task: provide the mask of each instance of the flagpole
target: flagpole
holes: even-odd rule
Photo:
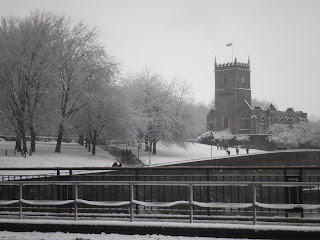
[[[231,42],[232,44],[232,61],[230,62],[233,62],[233,41]]]
[[[233,40],[232,42],[225,45],[228,47],[230,47],[231,45],[232,49],[232,57],[231,64],[233,61]]]

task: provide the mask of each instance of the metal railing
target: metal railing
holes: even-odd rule
[[[130,221],[134,221],[137,216],[134,209],[139,206],[155,208],[166,208],[183,205],[189,207],[189,220],[192,224],[194,220],[194,208],[197,207],[208,209],[250,209],[252,213],[251,219],[254,225],[257,223],[257,208],[264,209],[280,209],[289,210],[296,209],[305,210],[320,209],[320,204],[298,204],[287,203],[274,204],[259,202],[257,200],[257,188],[268,187],[293,188],[300,187],[306,187],[319,189],[320,182],[237,182],[233,181],[223,182],[195,181],[182,181],[178,182],[168,181],[149,181],[145,182],[141,181],[57,181],[21,181],[17,182],[7,181],[1,181],[0,186],[17,186],[19,199],[3,200],[0,201],[0,206],[18,205],[19,213],[19,219],[23,219],[23,207],[30,206],[36,208],[40,206],[47,206],[56,207],[68,205],[73,212],[73,219],[77,222],[79,215],[78,206],[79,204],[97,207],[122,207],[129,212]],[[249,202],[203,202],[194,200],[194,188],[199,187],[227,187],[225,186],[236,187],[244,187],[252,189],[251,198]],[[135,198],[135,187],[142,186],[156,186],[154,185],[185,187],[188,192],[188,198],[175,201],[162,202],[144,201]],[[82,186],[116,186],[120,185],[129,187],[129,193],[128,200],[124,201],[95,201],[79,198],[79,187]],[[31,200],[23,198],[24,187],[31,186],[49,186],[47,185],[70,186],[74,189],[73,199],[65,200]],[[148,216],[151,217],[152,213]]]

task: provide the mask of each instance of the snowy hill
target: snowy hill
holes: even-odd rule
[[[36,146],[36,152],[31,156],[27,155],[25,159],[20,154],[14,155],[14,150],[15,142],[7,141],[0,141],[0,167],[9,168],[40,167],[44,168],[59,167],[64,167],[68,168],[77,167],[110,167],[117,160],[107,152],[98,147],[97,146],[96,155],[92,156],[87,149],[75,143],[63,143],[61,153],[55,153],[55,142],[38,142]],[[142,149],[139,150],[139,155],[137,148],[124,145],[117,147],[131,149],[132,153],[140,158],[143,163],[147,165],[151,162],[151,165],[160,165],[175,162],[180,162],[201,159],[217,158],[226,157],[226,150],[218,150],[214,145],[211,152],[211,146],[195,143],[189,145],[187,149],[176,147],[168,147],[161,144],[157,144],[157,154],[155,155],[150,154]],[[39,172],[27,171],[19,172],[15,171],[14,175],[52,174],[56,174],[56,171],[45,171]],[[0,171],[0,175],[5,175],[12,174],[12,171]],[[236,155],[235,148],[230,148],[231,155]],[[250,153],[262,152],[263,151],[250,149]],[[240,149],[240,154],[246,154],[245,149]],[[8,155],[5,155],[6,149]]]

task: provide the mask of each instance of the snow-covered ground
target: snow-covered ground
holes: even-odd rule
[[[68,168],[77,167],[110,167],[117,160],[107,152],[98,147],[97,147],[95,156],[92,156],[90,152],[85,148],[76,143],[62,143],[61,153],[55,153],[56,142],[38,142],[36,146],[36,152],[30,156],[27,154],[26,158],[22,157],[18,152],[15,156],[14,151],[15,142],[7,141],[0,141],[0,168],[23,168],[27,167],[31,168],[40,167],[44,168],[59,167],[64,167]],[[200,159],[206,159],[223,157],[227,157],[226,150],[217,150],[216,146],[212,146],[196,143],[189,144],[187,149],[176,147],[169,147],[159,143],[157,146],[157,155],[150,154],[142,149],[139,150],[139,154],[137,148],[123,145],[117,146],[120,148],[129,148],[141,161],[147,165],[159,165],[177,162],[190,161]],[[52,174],[56,174],[56,171],[0,171],[0,175],[29,175]],[[264,152],[260,150],[250,149],[250,154]],[[229,148],[232,157],[236,155],[235,148]],[[245,149],[240,149],[239,155],[246,154]],[[7,150],[7,155],[4,154]]]
[[[92,156],[87,149],[75,143],[62,143],[62,148],[61,153],[54,153],[56,142],[38,142],[36,146],[36,151],[31,157],[27,154],[26,159],[17,153],[14,157],[14,147],[15,143],[10,141],[0,141],[0,167],[7,167],[59,167],[111,167],[115,160],[115,158],[105,151],[98,147],[97,148],[95,156]],[[196,143],[190,143],[186,149],[178,147],[169,147],[162,144],[157,144],[157,155],[150,154],[142,149],[140,149],[138,154],[138,148],[127,146],[132,152],[134,154],[147,165],[149,165],[149,158],[152,165],[164,163],[194,160],[199,159],[205,159],[221,157],[227,157],[226,150],[217,150],[216,146],[212,146]],[[229,148],[231,155],[235,156],[236,152],[235,148]],[[264,152],[260,150],[250,149],[250,153],[255,153]],[[246,154],[245,149],[240,148],[239,155]],[[118,148],[126,148],[126,145],[119,145]],[[8,154],[9,155],[5,156],[6,149]]]
[[[21,240],[58,240],[56,239],[63,240],[196,240],[194,239],[203,240],[207,240],[211,239],[220,240],[227,239],[223,238],[196,237],[171,236],[159,235],[154,234],[152,235],[131,235],[109,234],[102,233],[100,234],[90,234],[70,233],[66,233],[56,232],[52,233],[30,232],[23,232],[25,233],[13,232],[4,231],[0,233],[0,239]]]
[[[92,156],[87,149],[76,143],[62,143],[61,153],[54,153],[56,144],[55,142],[38,142],[36,145],[36,152],[30,156],[27,154],[26,158],[23,157],[18,153],[14,156],[14,149],[15,143],[10,141],[0,141],[0,167],[9,168],[23,168],[28,167],[32,168],[39,167],[45,168],[46,167],[65,167],[69,168],[76,167],[111,167],[115,160],[115,158],[105,151],[97,147],[95,156]],[[14,171],[16,172],[8,171],[0,171],[0,175],[7,175],[11,174],[18,175],[24,175],[53,174],[57,173],[54,171]],[[4,155],[6,150],[8,155]]]
[[[212,146],[203,144],[195,143],[190,143],[187,149],[182,148],[178,147],[171,147],[165,146],[160,143],[157,146],[157,154],[155,155],[149,154],[149,152],[145,152],[143,148],[139,150],[139,158],[144,164],[149,165],[149,160],[151,163],[151,165],[158,165],[168,163],[186,161],[201,159],[207,159],[214,158],[227,157],[227,154],[225,150],[218,150],[216,146]],[[135,156],[138,156],[138,148],[129,147]],[[229,148],[231,157],[236,155],[236,148]],[[265,151],[253,149],[249,149],[249,153],[259,153]],[[242,148],[239,148],[239,155],[246,154],[246,149]],[[124,148],[126,146],[120,146]]]

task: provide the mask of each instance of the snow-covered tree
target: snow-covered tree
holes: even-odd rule
[[[135,126],[139,126],[136,137],[141,136],[146,144],[146,149],[156,153],[156,145],[158,141],[162,141],[165,144],[174,144],[182,146],[186,146],[185,139],[190,139],[192,135],[192,131],[190,131],[190,124],[192,127],[192,117],[194,113],[192,111],[189,107],[189,90],[187,84],[184,82],[178,81],[176,78],[170,81],[166,81],[160,74],[152,73],[147,69],[141,73],[129,75],[124,81],[125,92],[130,104],[130,108],[135,110],[133,122]]]
[[[25,137],[27,129],[29,129],[31,138],[31,149],[35,152],[35,143],[37,123],[41,109],[39,106],[44,94],[48,81],[48,70],[50,54],[50,41],[52,34],[52,15],[44,12],[35,11],[23,19],[12,17],[3,17],[0,26],[0,74],[1,84],[5,103],[4,106],[6,113],[15,129],[17,142],[16,149],[21,151],[20,142],[22,139],[23,145],[23,151],[27,153],[26,139]]]
[[[202,143],[209,143],[211,144],[215,141],[214,136],[214,132],[212,131],[208,131],[204,133],[197,137],[197,142]]]
[[[227,143],[227,142],[235,137],[236,136],[232,134],[230,129],[226,129],[218,132],[214,132],[214,139],[218,141],[222,141]]]
[[[237,141],[242,142],[242,145],[244,145],[244,142],[250,142],[250,136],[246,135],[238,134],[240,135],[236,135],[235,138]]]
[[[320,148],[320,121],[319,119],[315,119],[307,122],[301,122],[300,124],[294,125],[293,131],[297,137],[298,141],[301,145],[302,146],[309,148],[309,147],[314,148]]]
[[[294,128],[290,128],[289,126],[281,124],[277,124],[279,125],[274,125],[270,127],[269,131],[270,135],[268,136],[268,140],[273,142],[278,145],[278,147],[284,148],[282,147],[294,148],[298,147],[299,143],[298,139],[298,135]]]
[[[60,152],[62,139],[63,135],[71,120],[86,103],[82,100],[88,90],[88,84],[93,78],[99,80],[98,78],[94,78],[95,74],[104,69],[104,74],[108,74],[112,75],[117,65],[105,51],[97,39],[97,33],[95,29],[91,29],[82,22],[75,24],[69,19],[61,17],[55,19],[54,34],[55,38],[52,44],[52,58],[53,80],[55,107],[56,118],[58,123],[58,137],[55,152]]]

